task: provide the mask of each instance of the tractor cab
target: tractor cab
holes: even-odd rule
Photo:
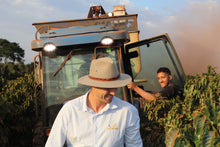
[[[133,80],[140,85],[142,85],[145,90],[152,91],[159,91],[160,87],[157,80],[156,72],[159,67],[164,66],[170,68],[174,78],[174,82],[178,84],[182,87],[184,83],[185,76],[180,62],[168,34],[166,34],[139,41],[139,32],[137,24],[137,14],[127,14],[124,6],[114,6],[114,11],[106,13],[101,6],[92,6],[89,11],[88,18],[84,19],[56,21],[35,23],[32,24],[36,27],[35,39],[31,43],[32,50],[39,53],[35,58],[35,77],[42,90],[41,107],[41,112],[36,111],[37,115],[41,115],[43,119],[43,126],[45,130],[50,129],[60,109],[66,102],[84,94],[89,91],[90,87],[78,84],[78,79],[83,76],[88,74],[91,60],[103,57],[109,57],[113,59],[121,73],[126,73],[132,76]],[[116,96],[124,100],[134,104],[134,102],[140,100],[135,98],[135,94],[126,87],[122,87],[117,90]]]

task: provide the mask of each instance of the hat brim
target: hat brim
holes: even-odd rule
[[[127,85],[131,82],[131,78],[130,76],[126,74],[120,73],[120,77],[116,80],[110,81],[103,81],[91,79],[88,76],[88,75],[82,77],[78,80],[78,84],[79,82],[80,84],[94,87],[103,88],[117,88],[122,87]]]

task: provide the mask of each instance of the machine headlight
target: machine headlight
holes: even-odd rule
[[[112,11],[111,13],[110,11],[108,14],[109,17],[112,17],[113,15]]]
[[[43,46],[43,50],[45,54],[46,55],[51,58],[56,58],[57,57],[56,50],[57,48],[53,43],[49,42],[47,43]]]
[[[46,43],[43,48],[44,51],[48,52],[52,52],[56,50],[56,46],[52,43]]]
[[[105,37],[101,39],[101,44],[104,45],[110,45],[115,41],[110,37]]]

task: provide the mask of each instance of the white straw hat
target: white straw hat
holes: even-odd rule
[[[116,88],[125,86],[131,82],[131,77],[127,74],[119,73],[119,72],[114,63],[112,59],[107,57],[102,57],[104,58],[100,58],[92,60],[90,67],[90,70],[89,75],[84,76],[79,79],[78,82],[79,83],[84,85],[102,88]]]

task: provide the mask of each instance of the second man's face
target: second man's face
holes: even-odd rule
[[[158,81],[162,88],[166,87],[169,83],[169,82],[172,78],[172,76],[167,74],[168,73],[160,72],[157,74]]]

